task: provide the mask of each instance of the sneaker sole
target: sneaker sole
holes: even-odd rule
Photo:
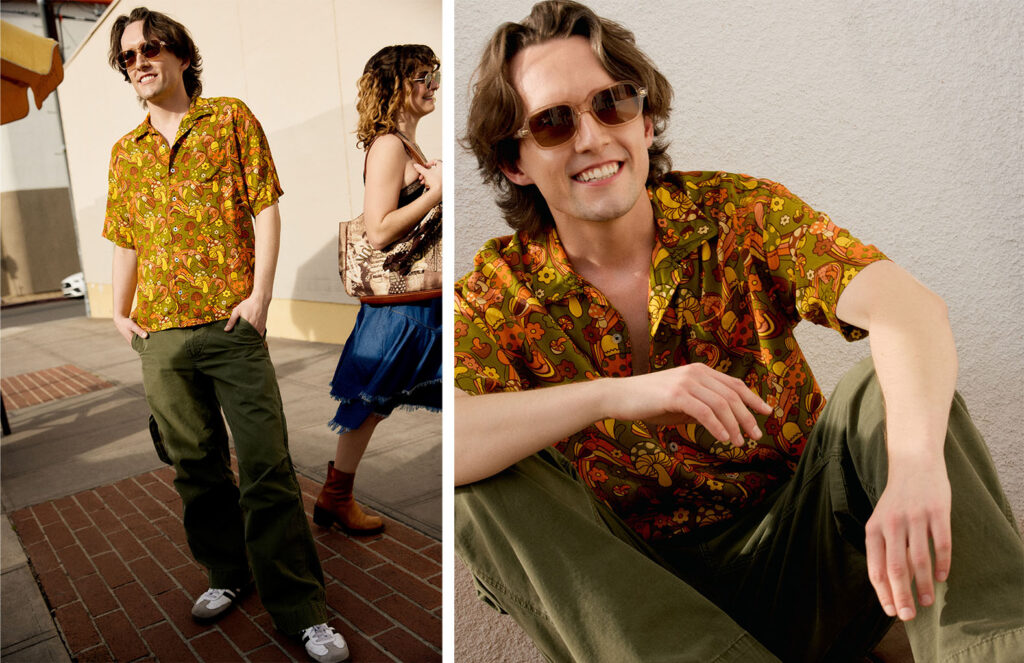
[[[193,613],[192,616],[193,621],[202,625],[209,625],[218,621],[224,617],[235,608],[238,599],[232,601],[229,605],[219,612],[213,615],[205,616],[198,616]]]

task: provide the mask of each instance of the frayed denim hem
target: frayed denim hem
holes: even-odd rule
[[[440,412],[441,408],[423,404],[399,402],[404,398],[410,398],[417,390],[441,384],[442,380],[438,378],[420,383],[410,390],[404,390],[395,395],[384,397],[361,392],[356,398],[352,398],[336,395],[332,388],[331,397],[343,406],[347,405],[360,404],[368,408],[373,415],[386,419],[394,410],[403,410],[407,411],[424,410],[435,412]],[[337,422],[335,417],[326,424],[333,432],[340,434],[354,430]],[[395,403],[394,405],[389,407],[389,403]]]

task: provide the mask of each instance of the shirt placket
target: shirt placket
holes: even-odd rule
[[[659,243],[655,248],[650,275],[648,311],[649,309],[649,359],[651,367],[655,367],[655,358],[664,350],[658,343],[658,338],[665,338],[664,334],[659,335],[658,331],[667,310],[673,303],[683,278],[682,269],[680,265],[669,257],[667,252],[659,254],[663,249]]]

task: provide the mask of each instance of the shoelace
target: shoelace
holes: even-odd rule
[[[304,631],[304,638],[310,640],[315,644],[320,645],[325,645],[334,641],[334,630],[325,624],[319,624],[308,628]]]
[[[222,589],[216,589],[210,588],[200,598],[200,600],[204,600],[209,602],[213,602],[220,599],[222,596],[227,595],[229,599],[234,599],[235,594],[232,590]]]

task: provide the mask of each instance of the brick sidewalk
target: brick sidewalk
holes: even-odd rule
[[[271,661],[308,661],[302,645],[277,633],[254,591],[217,625],[202,627],[190,620],[191,601],[207,588],[205,572],[190,556],[181,521],[181,502],[172,486],[173,470],[166,468],[14,512],[10,517],[72,657],[80,661]],[[441,544],[388,518],[383,535],[359,538],[312,526],[325,575],[330,624],[343,633],[355,662],[424,662],[441,660]],[[319,485],[299,475],[306,511],[310,516]]]
[[[0,380],[0,387],[6,407],[11,410],[59,399],[83,394],[111,387],[111,383],[71,364],[57,367],[8,377]]]

